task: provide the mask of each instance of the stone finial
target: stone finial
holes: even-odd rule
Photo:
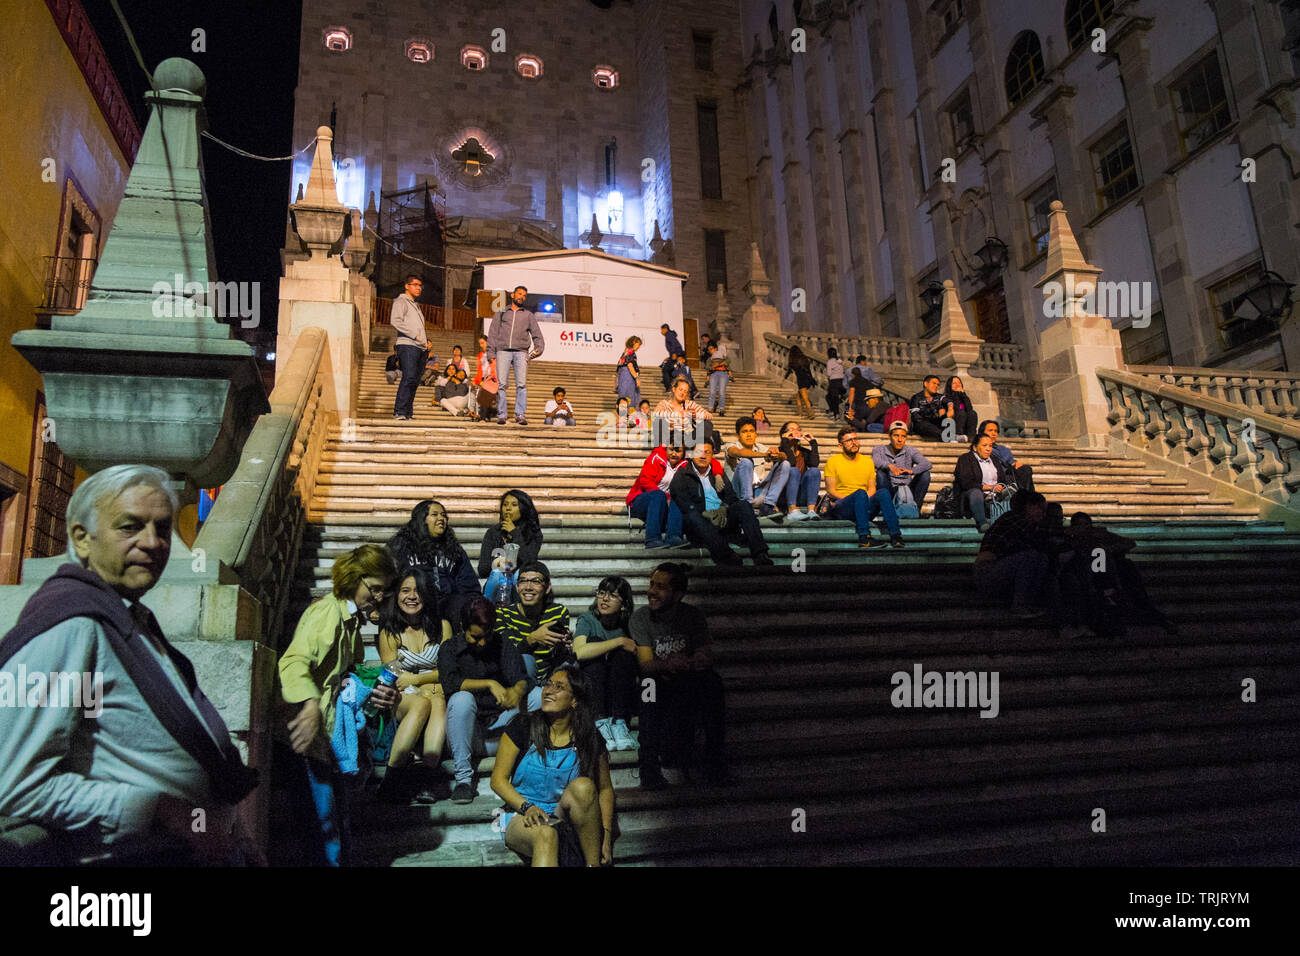
[[[295,201],[299,202],[303,200],[304,196],[304,184],[300,182],[298,185]]]
[[[338,199],[333,167],[333,155],[332,148],[333,134],[329,126],[322,126],[317,129],[316,147],[305,196],[303,201],[313,206],[326,209],[334,207],[344,209],[343,205]]]
[[[765,271],[757,243],[751,243],[751,253],[749,265],[749,275],[745,287],[746,294],[752,302],[767,298],[771,290],[772,283]]]
[[[1042,278],[1035,284],[1040,287],[1052,279],[1066,272],[1091,276],[1099,275],[1102,270],[1092,265],[1085,260],[1068,220],[1063,204],[1058,200],[1053,200],[1050,205],[1049,224],[1049,243]]]
[[[377,231],[379,224],[379,214],[377,209],[375,193],[372,189],[369,193],[367,205],[364,215],[364,223],[373,230]]]
[[[660,252],[664,246],[665,242],[662,236],[659,221],[657,218],[654,220],[653,235],[649,243],[651,250],[656,253]]]
[[[596,215],[593,211],[591,223],[589,230],[580,236],[581,240],[588,243],[589,247],[595,251],[602,251],[599,245],[604,236],[599,229],[597,221]]]
[[[943,298],[941,308],[941,319],[936,339],[937,343],[954,342],[982,341],[971,331],[969,320],[962,306],[953,280],[946,278],[943,282]]]

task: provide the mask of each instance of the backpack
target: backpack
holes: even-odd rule
[[[392,385],[398,383],[401,374],[399,365],[398,354],[392,353],[386,358],[385,374],[388,384]]]
[[[920,518],[919,508],[908,485],[901,485],[894,489],[894,504],[897,518]]]
[[[886,435],[890,428],[895,421],[900,421],[910,426],[910,410],[907,401],[901,401],[892,406],[886,411],[883,423]]]
[[[939,491],[936,497],[932,517],[936,519],[957,519],[961,517],[960,509],[953,484],[949,485]]]

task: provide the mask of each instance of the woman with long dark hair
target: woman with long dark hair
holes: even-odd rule
[[[426,769],[437,769],[440,764],[446,725],[446,704],[437,667],[439,647],[452,633],[451,624],[438,611],[438,594],[431,575],[419,567],[401,572],[395,592],[388,595],[380,606],[378,648],[382,664],[398,674],[396,687],[402,694],[395,715],[398,726],[391,748],[381,793],[387,799],[400,792],[402,775],[417,741],[422,741],[421,757]],[[413,797],[416,803],[434,803],[437,797],[427,790]]]
[[[793,373],[796,379],[796,385],[798,392],[798,406],[810,415],[814,412],[807,390],[816,384],[812,374],[810,361],[798,346],[792,346],[789,353],[787,371],[784,378],[788,378]]]
[[[491,574],[495,553],[510,543],[517,544],[519,549],[515,564],[515,568],[537,560],[543,540],[538,513],[529,495],[519,489],[512,489],[502,494],[498,508],[498,524],[488,529],[483,538],[478,565],[478,576],[485,579]]]
[[[973,440],[977,435],[978,416],[960,378],[952,375],[946,382],[942,402],[947,408],[947,416],[953,420],[956,426],[956,441],[963,442]]]
[[[500,740],[491,780],[492,789],[507,804],[498,824],[507,847],[529,858],[533,867],[560,865],[561,825],[573,828],[587,867],[612,861],[614,799],[607,752],[596,726],[589,685],[578,668],[568,663],[556,669],[544,686],[540,710],[518,715],[507,725]]]
[[[430,574],[439,597],[437,609],[446,620],[458,620],[461,609],[467,601],[479,595],[479,585],[469,558],[451,526],[445,507],[437,500],[427,499],[420,502],[413,508],[408,523],[390,539],[387,546],[395,561],[399,574],[418,567]]]
[[[598,728],[609,750],[632,750],[637,747],[629,727],[636,695],[637,670],[636,647],[628,632],[628,622],[635,605],[630,582],[619,576],[607,576],[598,583],[595,598],[587,610],[580,615],[574,626],[574,654],[585,676],[591,683]]]
[[[616,376],[615,389],[618,399],[628,399],[629,408],[633,408],[640,404],[639,381],[639,365],[636,358],[636,353],[643,343],[638,336],[630,336],[626,341],[624,350],[616,366]]]

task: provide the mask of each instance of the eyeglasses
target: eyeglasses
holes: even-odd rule
[[[560,682],[553,679],[542,685],[544,690],[554,690],[558,692],[567,692],[571,693],[571,686],[566,682]]]
[[[621,600],[621,596],[616,590],[602,589],[598,588],[595,592],[596,597],[601,598],[607,598]]]
[[[840,440],[841,444],[855,443],[859,441],[859,437],[855,434],[850,434],[842,437]]]
[[[363,580],[361,583],[373,597],[377,599],[382,598],[388,589],[388,583],[382,582],[377,584]]]
[[[534,586],[539,587],[544,587],[546,583],[545,578],[519,578],[516,587],[530,587]]]

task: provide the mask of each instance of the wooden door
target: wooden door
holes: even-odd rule
[[[1009,323],[1005,293],[1003,283],[999,280],[995,285],[988,287],[973,297],[977,324],[976,334],[986,342],[1008,344],[1012,342]]]
[[[687,364],[694,368],[700,367],[699,345],[698,320],[693,318],[683,318],[683,347],[686,352]]]

